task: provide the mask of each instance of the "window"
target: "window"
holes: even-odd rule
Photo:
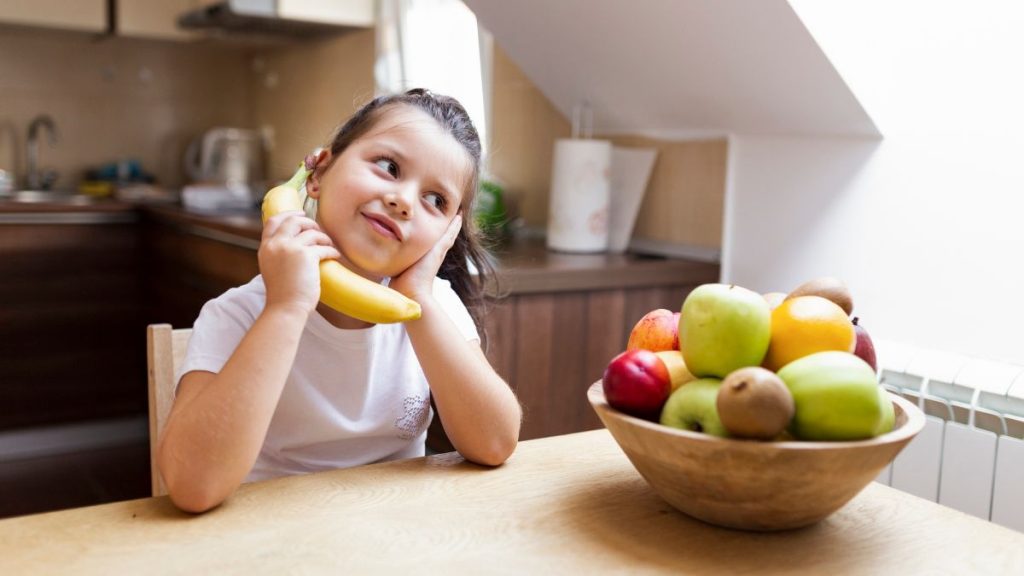
[[[394,93],[417,87],[422,87],[457,98],[467,110],[479,133],[486,157],[488,126],[491,38],[478,27],[475,15],[459,0],[381,0],[378,7],[377,54],[375,73],[378,93]]]

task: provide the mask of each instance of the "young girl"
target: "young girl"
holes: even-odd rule
[[[336,134],[328,149],[316,153],[314,170],[306,184],[310,217],[298,212],[281,213],[265,222],[258,258],[261,275],[207,303],[195,323],[173,406],[158,449],[158,465],[174,504],[187,511],[205,511],[224,501],[242,482],[422,455],[432,398],[450,441],[466,459],[485,465],[501,465],[517,444],[521,412],[513,392],[488,363],[479,342],[482,274],[490,270],[468,218],[479,180],[480,140],[465,111],[455,99],[413,89],[403,95],[379,97],[358,111]],[[388,284],[420,304],[422,317],[402,324],[371,325],[319,304],[319,260],[333,257],[362,276]],[[472,261],[480,274],[470,275],[466,262]]]

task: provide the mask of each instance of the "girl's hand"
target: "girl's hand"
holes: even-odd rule
[[[324,259],[339,258],[340,254],[328,236],[322,232],[316,222],[297,211],[290,211],[273,216],[265,223],[258,253],[259,268],[266,286],[267,300],[266,307],[279,306],[299,309],[308,314],[315,308],[320,297],[320,283],[319,262]]]
[[[413,300],[420,301],[421,295],[426,296],[432,295],[433,282],[448,251],[454,244],[462,225],[462,217],[461,213],[455,216],[445,233],[433,247],[420,259],[402,273],[392,278],[389,286]]]

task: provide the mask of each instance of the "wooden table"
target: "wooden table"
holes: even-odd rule
[[[198,517],[178,512],[166,498],[150,498],[0,521],[0,574],[315,573],[544,573],[799,574],[828,575],[879,574],[1024,574],[1024,535],[875,483],[833,516],[810,528],[782,533],[751,533],[717,528],[686,517],[667,506],[647,487],[605,429],[524,442],[506,465],[492,470],[466,463],[454,453],[246,485],[223,506]]]

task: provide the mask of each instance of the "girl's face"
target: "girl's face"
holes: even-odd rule
[[[426,254],[439,240],[461,208],[464,190],[471,175],[472,165],[468,152],[429,115],[412,106],[400,105],[386,110],[365,135],[354,141],[336,158],[322,158],[308,185],[310,196],[318,200],[317,220],[342,254],[342,261],[354,270],[372,279],[400,274]]]

